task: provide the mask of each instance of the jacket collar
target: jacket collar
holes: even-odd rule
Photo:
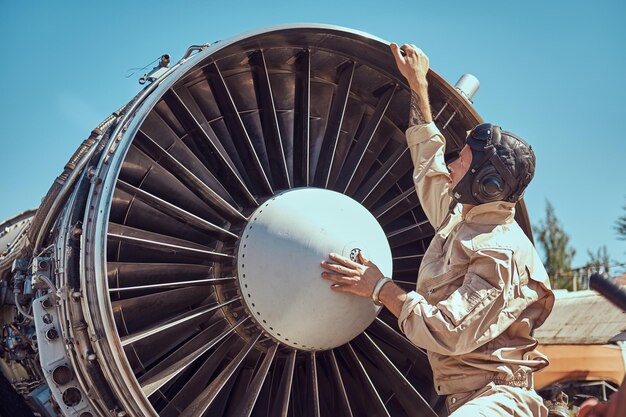
[[[514,220],[515,212],[515,203],[499,201],[492,202],[478,205],[469,210],[465,216],[464,220],[468,223],[489,224],[506,224],[510,223]]]

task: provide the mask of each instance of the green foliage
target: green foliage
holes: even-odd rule
[[[573,282],[570,271],[573,258],[576,250],[569,246],[569,235],[564,231],[557,218],[552,204],[546,200],[546,215],[545,219],[539,222],[539,226],[533,228],[538,241],[543,248],[545,256],[544,263],[554,289],[573,289]]]
[[[609,273],[609,269],[611,261],[608,251],[607,247],[608,246],[604,245],[598,249],[596,253],[589,250],[587,251],[589,259],[586,266],[592,274],[595,273],[602,273],[604,272]]]

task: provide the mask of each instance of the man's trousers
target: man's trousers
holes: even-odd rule
[[[547,417],[548,411],[544,405],[541,397],[532,389],[508,386],[506,385],[497,385],[492,382],[485,387],[477,390],[464,393],[449,395],[446,400],[446,404],[451,417],[478,417],[482,416],[489,417]]]

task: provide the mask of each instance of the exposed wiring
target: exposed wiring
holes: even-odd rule
[[[45,282],[50,289],[55,293],[57,292],[57,288],[56,287],[51,281],[49,278],[43,275],[37,275],[37,278],[40,279]]]
[[[47,247],[41,250],[35,257],[39,257],[44,253],[50,250],[54,247],[54,244],[52,244]]]
[[[129,68],[127,71],[127,76],[126,74],[125,78],[129,78],[133,76],[137,71],[142,71],[140,70],[148,69],[151,65],[160,60],[162,56],[160,56],[154,60],[143,67],[141,67]],[[133,72],[129,73],[128,72],[132,71]]]
[[[25,317],[32,320],[34,319],[34,317],[26,312],[22,307],[19,302],[18,298],[18,294],[14,294],[15,304],[19,312]]]

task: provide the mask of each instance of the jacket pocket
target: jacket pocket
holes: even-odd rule
[[[420,281],[420,278],[418,276],[418,288],[423,289],[429,296],[436,291],[456,281],[462,281],[462,277],[467,273],[467,267],[450,269],[443,274],[427,278]]]
[[[438,303],[437,306],[450,320],[455,326],[459,326],[479,305],[483,305],[488,303],[497,297],[501,290],[495,287],[474,273],[468,273],[468,278],[464,284],[456,290],[446,299]]]

